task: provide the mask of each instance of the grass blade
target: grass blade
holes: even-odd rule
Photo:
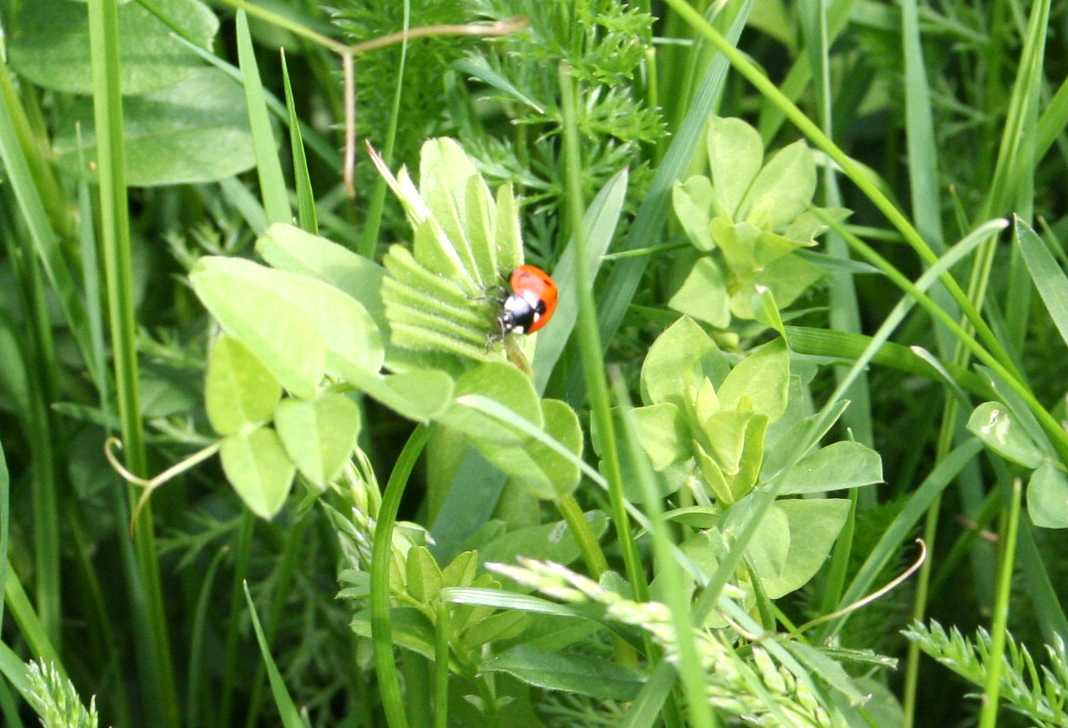
[[[290,695],[271,655],[268,643],[262,629],[252,600],[247,581],[242,584],[252,623],[266,668],[273,696],[284,728],[306,728],[306,724],[301,717]]]
[[[312,187],[298,118],[296,112],[284,50],[281,55],[282,72],[287,112],[288,112],[290,136],[298,210],[298,220],[301,228],[314,234],[318,234],[318,226],[314,192]]]
[[[376,517],[371,566],[371,620],[375,667],[380,695],[390,728],[407,728],[408,724],[393,652],[390,606],[390,562],[392,551],[392,535],[401,499],[408,484],[410,475],[429,437],[429,429],[420,425],[412,433],[395,462]]]
[[[1044,242],[1031,227],[1022,218],[1014,217],[1015,238],[1031,278],[1053,322],[1064,341],[1068,346],[1068,277],[1050,253]]]
[[[243,79],[262,198],[269,222],[292,223],[292,217],[284,179],[265,101],[265,95],[256,60],[245,10],[239,10],[236,17],[238,57]]]
[[[127,469],[142,478],[148,473],[141,418],[129,214],[127,196],[119,60],[118,8],[116,0],[90,0],[88,5],[95,122],[97,137],[101,219],[115,372],[122,437]],[[164,610],[151,507],[147,504],[140,512],[135,533],[139,582],[129,580],[130,600],[141,635],[137,637],[140,677],[145,693],[144,699],[157,725],[177,727],[178,708],[166,617]],[[131,506],[134,493],[127,491]]]

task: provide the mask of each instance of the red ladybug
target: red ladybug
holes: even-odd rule
[[[533,333],[544,327],[552,317],[558,301],[558,288],[553,279],[541,269],[532,265],[521,265],[512,271],[509,281],[512,293],[503,300],[502,308],[497,320],[502,337],[514,331],[523,334]]]

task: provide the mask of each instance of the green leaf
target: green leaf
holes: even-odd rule
[[[649,457],[649,461],[655,471],[662,471],[671,465],[690,457],[690,434],[677,407],[668,402],[633,409],[634,421],[642,447]]]
[[[735,219],[741,203],[757,176],[763,160],[763,144],[758,132],[741,119],[713,117],[709,122],[706,143],[709,166],[713,177],[716,196],[723,208],[721,214],[726,214]]]
[[[284,388],[303,398],[312,399],[325,372],[326,341],[308,316],[275,290],[269,279],[259,272],[270,270],[239,259],[215,258],[201,259],[189,278],[198,297],[224,330],[242,343],[274,376]]]
[[[555,499],[572,493],[581,480],[580,470],[573,460],[567,459],[541,442],[534,441],[526,446],[526,451],[538,468],[542,477],[528,478],[513,475],[519,483],[529,487],[535,496],[545,499]],[[580,458],[583,450],[583,438],[578,416],[568,404],[559,400],[547,399],[542,401],[543,428],[546,434]],[[547,481],[550,487],[546,489],[541,485]]]
[[[1034,471],[1030,479],[1027,490],[1027,506],[1030,517],[1035,526],[1054,529],[1068,528],[1068,477],[1052,463],[1046,461]]]
[[[230,435],[223,440],[220,453],[224,472],[238,494],[253,513],[265,519],[270,519],[280,511],[290,490],[295,471],[283,448],[281,441],[275,431],[265,426],[250,433]]]
[[[157,186],[211,182],[231,177],[253,167],[255,160],[247,116],[242,112],[243,96],[240,88],[222,72],[210,67],[194,68],[178,83],[124,100],[123,107],[127,181],[132,186]],[[96,181],[96,139],[92,98],[78,98],[66,109],[57,124],[59,131],[53,145],[60,165],[75,175],[86,174]],[[76,132],[76,125],[81,126],[81,145]],[[83,158],[89,166],[85,169],[80,165]]]
[[[74,0],[32,0],[21,4],[20,13],[11,27],[16,29],[9,42],[8,50],[12,64],[20,75],[43,87],[59,91],[83,94],[92,94],[87,3]],[[172,36],[171,30],[137,2],[120,3],[117,10],[120,38],[121,91],[127,95],[139,95],[178,83],[202,66],[200,60]],[[210,49],[219,24],[214,14],[200,0],[154,0],[153,5],[173,21],[200,47]]]
[[[493,400],[520,417],[541,428],[544,424],[540,401],[533,389],[530,379],[512,365],[503,363],[484,363],[461,376],[456,382],[455,399],[460,401],[465,395],[477,394]],[[469,435],[476,442],[484,445],[497,444],[517,444],[526,438],[522,434],[475,410],[464,406],[458,402],[449,408],[441,419],[446,426]]]
[[[483,662],[480,666],[481,672],[502,672],[507,673],[528,684],[547,689],[576,693],[602,699],[624,700],[633,699],[645,680],[640,673],[607,660],[592,657],[546,652],[520,645]]]
[[[1015,217],[1015,235],[1025,263],[1037,290],[1053,322],[1065,343],[1068,344],[1068,277],[1050,253],[1043,241],[1023,219]]]
[[[1038,467],[1043,462],[1043,454],[1013,417],[1005,406],[998,402],[984,402],[975,408],[967,424],[967,429],[977,436],[991,450],[1006,459],[1030,469]]]
[[[459,554],[442,570],[442,587],[466,587],[473,583],[476,576],[479,562],[479,552],[470,549]]]
[[[731,370],[718,390],[721,407],[726,410],[748,409],[756,413],[766,415],[771,423],[780,418],[786,410],[788,395],[790,369],[789,354],[785,344],[780,338],[754,350]]]
[[[774,505],[785,513],[789,521],[790,545],[786,563],[780,575],[768,578],[761,574],[761,582],[769,599],[776,599],[796,590],[805,585],[818,571],[828,556],[832,547],[848,516],[850,501],[846,499],[788,499],[776,501]]]
[[[309,275],[320,279],[338,288],[362,304],[383,332],[389,331],[381,296],[381,284],[386,272],[383,267],[325,238],[310,233],[288,224],[274,222],[256,242],[256,252],[273,267],[281,270]]]
[[[747,548],[746,554],[763,583],[781,579],[787,566],[792,536],[790,521],[785,511],[774,503],[766,513]],[[727,520],[732,523],[742,523],[735,516]]]
[[[223,435],[235,434],[245,426],[259,424],[269,421],[281,396],[281,386],[268,370],[237,339],[223,335],[215,343],[209,356],[205,392],[207,415],[215,431]]]
[[[440,568],[428,549],[422,546],[417,546],[409,549],[405,563],[407,590],[410,596],[421,604],[427,604],[437,597],[443,585],[443,577]]]
[[[414,652],[430,660],[435,658],[435,634],[433,626],[424,614],[418,609],[411,607],[394,607],[389,610],[392,642],[397,646]],[[356,635],[369,639],[372,635],[369,609],[365,609],[355,614],[350,624],[351,628]],[[450,670],[459,671],[459,667],[450,658]]]
[[[723,328],[728,326],[731,318],[730,301],[723,272],[718,264],[710,256],[704,256],[697,259],[678,291],[668,300],[668,306],[675,310],[716,327]]]
[[[327,484],[335,479],[355,448],[361,424],[360,408],[348,397],[335,393],[324,393],[314,400],[308,401],[289,398],[279,403],[274,415],[275,426],[288,455],[299,471],[321,492],[325,490]]]
[[[581,552],[573,533],[564,520],[555,522],[515,529],[503,534],[481,547],[479,554],[482,563],[489,562],[513,564],[519,556],[523,556],[567,565],[579,558]],[[583,514],[594,536],[598,538],[604,534],[608,524],[608,518],[602,511],[594,510]]]
[[[809,454],[788,470],[781,477],[779,493],[783,495],[815,493],[856,487],[883,482],[882,463],[880,455],[875,451],[859,443],[848,441],[834,443]]]
[[[672,190],[673,209],[678,220],[690,241],[700,250],[707,252],[715,248],[710,229],[710,213],[713,209],[715,194],[710,180],[706,177],[697,175],[689,178],[684,182],[676,182]]]
[[[453,401],[454,383],[452,378],[444,372],[436,370],[412,370],[397,374],[383,376],[360,370],[351,370],[346,378],[355,387],[406,418],[419,422],[427,422],[440,416]]]
[[[729,368],[726,358],[711,339],[697,323],[687,316],[683,316],[659,335],[650,348],[643,363],[641,373],[642,400],[648,404],[671,402],[684,411],[691,396],[690,391],[698,389],[707,377],[717,388],[727,375]]]
[[[816,181],[815,166],[811,152],[803,141],[799,140],[777,152],[760,171],[739,207],[739,213],[737,217],[761,229],[778,230],[789,224],[809,206],[815,191]]]
[[[442,228],[452,249],[441,253],[459,261],[461,275],[467,278],[477,290],[493,285],[497,279],[495,267],[489,265],[491,255],[487,249],[476,252],[467,228],[468,218],[465,190],[471,177],[481,178],[473,162],[455,140],[444,137],[427,140],[420,149],[419,193],[429,210],[431,216]]]

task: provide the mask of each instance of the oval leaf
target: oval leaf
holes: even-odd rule
[[[16,28],[8,47],[12,64],[21,75],[41,86],[59,91],[91,95],[93,90],[92,81],[87,4],[73,0],[31,0],[22,3],[19,15],[12,27]],[[172,36],[172,30],[137,2],[125,2],[118,6],[120,81],[122,93],[128,95],[141,94],[177,83],[202,65],[199,58]],[[198,46],[210,51],[219,23],[214,14],[199,0],[153,0],[152,5],[164,16],[170,19]]]
[[[336,478],[355,447],[361,424],[360,411],[355,402],[340,393],[325,393],[311,402],[289,398],[279,403],[274,415],[275,426],[289,457],[304,476],[322,492],[328,483]]]
[[[220,455],[225,474],[235,490],[252,512],[261,518],[270,519],[280,511],[289,492],[296,469],[286,455],[280,439],[273,429],[264,427],[247,434],[231,435],[223,440]]]
[[[302,398],[312,399],[325,372],[326,343],[311,319],[275,291],[267,274],[270,270],[245,260],[222,258],[202,258],[189,278],[195,292],[205,306],[226,332],[240,341],[274,376],[284,388]]]
[[[844,440],[822,448],[808,455],[784,473],[781,480],[779,493],[784,495],[823,492],[856,487],[883,482],[882,464],[880,454],[859,443]]]
[[[269,421],[281,397],[281,386],[266,368],[235,337],[223,336],[218,339],[212,349],[208,362],[205,392],[207,415],[215,431],[223,435],[234,434],[247,425],[258,424]]]
[[[1042,463],[1043,455],[1024,430],[1016,421],[1005,406],[997,402],[985,402],[976,407],[968,421],[967,428],[988,446],[993,451],[1008,460],[1028,468],[1036,468]]]
[[[1028,512],[1034,525],[1043,528],[1068,528],[1068,477],[1051,463],[1047,462],[1038,467],[1032,475],[1027,488],[1027,502]]]

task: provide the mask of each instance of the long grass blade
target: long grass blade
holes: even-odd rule
[[[266,106],[265,95],[256,60],[246,13],[240,9],[236,17],[238,57],[243,78],[261,195],[269,222],[292,223],[292,217],[277,148]]]
[[[148,473],[141,418],[129,214],[127,196],[119,58],[118,8],[116,0],[90,0],[88,5],[95,125],[97,136],[101,221],[115,372],[122,437],[127,469],[142,478]],[[164,609],[151,508],[146,505],[137,521],[135,535],[140,582],[127,581],[136,622],[142,632],[137,640],[140,676],[147,706],[157,725],[177,728],[178,707],[166,616]]]
[[[314,193],[310,178],[299,121],[296,111],[284,50],[281,55],[282,72],[286,104],[289,121],[290,139],[298,209],[298,221],[301,228],[313,234],[318,234],[318,224]]]
[[[288,691],[271,654],[269,645],[260,624],[246,580],[243,584],[244,593],[252,623],[266,668],[272,692],[284,728],[306,728],[306,724],[301,717]]]

